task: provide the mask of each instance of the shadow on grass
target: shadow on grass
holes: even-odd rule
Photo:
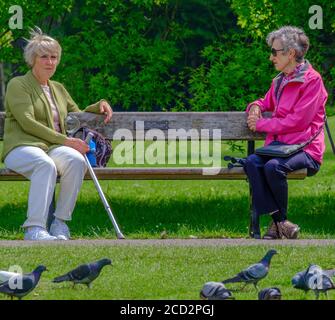
[[[109,203],[123,233],[133,238],[160,237],[161,232],[165,231],[173,237],[188,237],[192,235],[199,237],[248,237],[249,211],[248,196],[234,197],[218,197],[213,199],[197,198],[182,199],[166,198],[162,196],[161,201],[149,197],[142,199],[120,197],[110,198]],[[302,236],[315,237],[335,237],[335,202],[329,195],[320,195],[322,196],[290,197],[289,219],[301,226]],[[70,226],[73,236],[96,237],[115,237],[112,224],[101,202],[97,201],[78,202]],[[6,238],[9,233],[21,232],[20,227],[25,219],[26,203],[19,203],[15,205],[5,205],[0,208],[0,233],[2,238]],[[261,228],[265,228],[270,220],[268,216],[261,216]]]
[[[130,234],[134,237],[146,235],[159,236],[163,230],[174,236],[186,237],[193,235],[200,237],[248,236],[249,214],[249,201],[247,196],[240,197],[225,197],[213,199],[206,199],[194,198],[181,200],[172,198],[164,199],[157,206],[157,201],[151,201],[151,199],[141,200],[129,198],[125,199],[114,198],[108,199],[115,217],[119,223],[120,227],[125,234]],[[312,197],[290,197],[289,219],[300,225],[303,233],[309,236],[317,237],[324,236],[335,237],[335,201],[327,195]],[[74,232],[87,234],[89,225],[96,230],[109,230],[113,229],[106,212],[100,202],[91,203],[78,203],[71,227]],[[269,216],[261,216],[261,227],[265,229],[270,220]]]
[[[244,233],[247,225],[247,218],[248,198],[245,197],[237,199],[226,199],[221,201],[200,199],[181,200],[169,199],[162,200],[161,202],[153,201],[149,198],[147,200],[129,199],[110,199],[109,202],[115,217],[119,223],[120,227],[125,234],[159,234],[163,231],[182,236],[189,232],[221,232],[225,230]],[[108,216],[103,207],[100,203],[78,203],[76,210],[79,210],[73,220],[73,229],[82,232],[86,224],[86,230],[88,224],[94,224],[97,229],[112,228]]]

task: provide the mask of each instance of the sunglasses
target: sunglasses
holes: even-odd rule
[[[279,49],[271,48],[271,53],[275,58],[277,56],[277,52],[280,51],[284,51],[284,49]]]

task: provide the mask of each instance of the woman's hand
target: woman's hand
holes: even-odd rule
[[[256,116],[258,116],[260,119],[261,117],[261,110],[259,106],[254,104],[254,106],[253,104],[249,110],[249,114],[248,112],[249,116],[251,115]]]
[[[248,126],[251,131],[255,132],[256,130],[256,124],[259,119],[262,118],[261,110],[259,106],[257,105],[252,105],[249,111],[247,121]]]
[[[86,154],[89,150],[89,148],[88,144],[84,141],[80,139],[76,138],[71,138],[67,137],[64,143],[65,147],[66,146],[73,148],[82,154]]]
[[[104,122],[105,124],[109,122],[111,120],[113,111],[112,110],[112,109],[108,103],[108,102],[104,100],[102,101],[101,101],[99,106],[100,108],[100,113],[105,114],[105,118]]]
[[[256,125],[257,121],[261,118],[256,115],[249,115],[247,121],[248,126],[251,131],[255,132],[256,130]]]

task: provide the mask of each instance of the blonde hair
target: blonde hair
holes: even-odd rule
[[[24,50],[24,58],[29,67],[33,67],[35,59],[38,54],[40,56],[46,54],[57,54],[57,65],[60,61],[62,49],[58,42],[58,41],[47,35],[43,34],[42,30],[38,27],[34,27],[36,28],[30,30],[30,39],[26,41],[28,42]]]

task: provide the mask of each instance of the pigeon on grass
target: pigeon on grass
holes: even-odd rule
[[[209,282],[205,283],[200,293],[200,298],[204,300],[233,300],[235,299],[232,294],[229,290],[225,288],[224,284],[220,282]]]
[[[5,271],[2,271],[1,269],[0,274],[0,284],[7,281],[13,277],[15,277],[21,274],[17,273]]]
[[[258,299],[261,300],[281,300],[281,296],[282,297],[280,289],[276,287],[272,287],[270,288],[266,288],[260,291],[258,295]]]
[[[42,273],[48,269],[44,266],[40,265],[31,273],[21,275],[16,274],[15,279],[11,278],[5,282],[0,284],[0,292],[11,297],[12,300],[15,297],[21,300],[25,296],[31,292],[37,285],[40,279]]]
[[[319,265],[312,264],[305,270],[297,273],[292,279],[292,284],[294,288],[302,290],[306,293],[311,290],[315,293],[316,299],[320,299],[319,298],[320,293],[324,293],[328,300],[328,291],[335,289],[335,285],[332,279],[335,274],[335,269],[323,270]]]
[[[86,284],[89,289],[92,282],[99,276],[101,271],[104,266],[112,264],[112,260],[106,258],[90,263],[84,264],[79,266],[73,270],[61,276],[54,278],[52,282],[57,283],[68,281],[73,282],[73,288],[77,284]]]
[[[277,250],[271,249],[266,254],[258,263],[251,265],[245,269],[243,270],[233,277],[222,281],[223,284],[232,283],[237,283],[241,282],[246,284],[242,287],[242,291],[246,285],[249,284],[253,284],[256,290],[259,291],[257,285],[258,282],[262,279],[266,277],[269,271],[270,263],[273,256],[273,255],[277,254]]]

